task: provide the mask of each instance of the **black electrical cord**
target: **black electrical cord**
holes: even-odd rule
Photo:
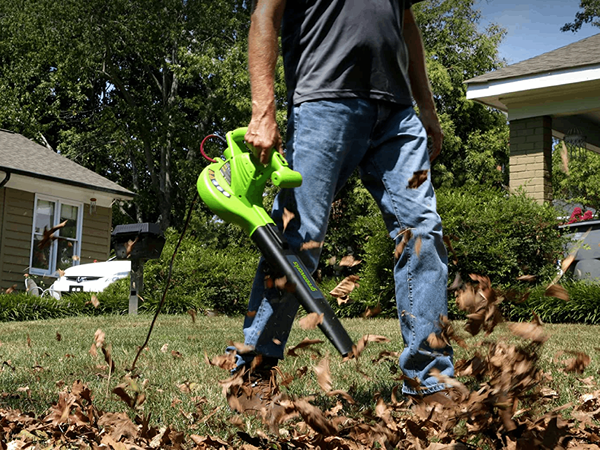
[[[165,301],[168,290],[170,285],[174,260],[189,224],[194,206],[196,204],[199,195],[197,189],[189,209],[181,235],[171,258],[168,275],[167,278],[166,283],[161,300],[158,305],[144,344],[139,348],[135,358],[129,371],[133,373],[137,361],[141,353],[148,343],[155,323]],[[204,150],[204,143],[210,138],[215,137],[227,144],[227,142],[223,137],[213,134],[212,134],[205,137],[202,141],[200,147],[200,151],[204,158],[211,162],[215,162],[215,160],[207,156]]]
[[[167,293],[168,292],[172,274],[174,260],[189,224],[194,206],[196,203],[199,195],[197,189],[188,211],[184,227],[170,261],[169,270],[166,283],[161,300],[157,308],[145,341],[143,345],[139,348],[135,358],[129,371],[133,373],[137,361],[141,353],[148,343],[156,321],[162,307],[165,301]]]

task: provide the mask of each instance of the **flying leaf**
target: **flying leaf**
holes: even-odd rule
[[[299,320],[299,325],[302,329],[307,330],[315,329],[319,325],[323,323],[324,313],[319,314],[317,313],[310,313],[305,316]]]
[[[323,343],[324,341],[316,339],[312,340],[308,338],[305,338],[305,339],[295,346],[289,347],[287,350],[287,355],[290,356],[298,356],[296,352],[296,350],[309,348],[314,345]]]
[[[563,260],[561,264],[561,268],[563,272],[566,272],[574,261],[575,259],[575,254],[573,253],[571,253]]]
[[[550,284],[546,289],[544,295],[550,297],[554,297],[567,301],[569,301],[569,295],[565,288],[558,284]]]
[[[92,294],[91,298],[91,302],[94,307],[97,308],[100,304],[100,303],[96,295],[94,294]]]
[[[59,238],[53,234],[60,229],[65,227],[68,221],[66,219],[65,221],[49,229],[49,230],[45,227],[44,227],[42,239],[39,241],[38,246],[39,249],[43,249],[49,246],[53,240],[55,240]]]
[[[362,315],[362,317],[366,318],[375,317],[380,314],[382,309],[380,304],[378,301],[377,305],[376,305],[372,307],[368,306]]]
[[[415,241],[414,250],[417,257],[419,257],[421,249],[422,243],[422,241],[421,236],[418,236]]]
[[[295,216],[295,214],[284,207],[283,216],[282,214],[283,227],[283,231],[285,231],[289,223]]]
[[[408,228],[399,232],[396,238],[401,235],[403,236],[401,241],[400,242],[396,247],[394,255],[396,259],[399,259],[402,254],[403,253],[406,246],[412,237],[412,232],[410,228]]]
[[[126,257],[128,257],[130,256],[133,249],[133,248],[138,241],[139,240],[139,236],[140,235],[136,236],[135,240],[128,240],[128,241],[125,247],[126,251]]]
[[[197,322],[196,321],[196,311],[192,309],[191,309],[186,312],[191,316],[191,318],[193,323]]]
[[[416,189],[420,186],[427,180],[428,170],[419,170],[414,172],[412,177],[409,179],[408,184],[408,188],[412,189]]]
[[[514,323],[509,325],[511,332],[516,335],[525,339],[531,340],[532,342],[541,343],[547,341],[548,337],[545,333],[542,326],[535,323]]]
[[[323,246],[323,241],[319,242],[312,240],[311,241],[303,243],[300,247],[299,251],[309,250],[313,249],[320,248]]]
[[[523,275],[516,278],[519,281],[532,282],[536,282],[534,281],[538,278],[534,275]]]
[[[95,333],[94,337],[94,341],[97,348],[99,348],[103,346],[105,339],[105,333],[100,329],[98,329]]]
[[[18,285],[16,284],[13,285],[5,290],[6,295],[7,294],[11,294],[10,293],[14,292]]]
[[[350,275],[340,282],[330,293],[333,297],[341,297],[349,295],[355,288],[360,285],[356,282],[359,280],[359,276],[355,275]]]
[[[344,267],[353,267],[361,263],[363,261],[355,259],[353,255],[347,255],[342,258],[339,264],[339,266]]]
[[[317,377],[317,381],[322,390],[326,393],[330,392],[332,388],[332,384],[329,358],[325,357],[320,361],[318,365],[314,367],[314,371]]]
[[[60,342],[62,340],[62,336],[61,335],[57,330],[56,335],[56,340]]]

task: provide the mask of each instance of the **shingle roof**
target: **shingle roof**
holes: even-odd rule
[[[19,134],[0,129],[0,170],[33,177],[114,194],[131,199],[135,194],[100,175],[51,150],[32,141]]]
[[[465,81],[465,83],[480,83],[541,73],[600,64],[600,33],[560,48],[529,59],[521,62],[510,65],[505,67]]]

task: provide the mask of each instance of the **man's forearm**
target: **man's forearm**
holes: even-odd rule
[[[282,11],[281,1],[261,0],[253,12],[249,35],[249,70],[251,83],[253,116],[257,118],[267,115],[275,116],[274,81],[274,74],[278,53],[278,37]]]
[[[405,11],[404,30],[404,36],[409,54],[409,75],[411,86],[412,94],[420,109],[435,109],[432,92],[429,82],[426,70],[425,55],[420,31],[414,19],[413,12],[409,9]]]

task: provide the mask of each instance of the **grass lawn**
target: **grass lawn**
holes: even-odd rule
[[[75,380],[81,380],[91,389],[97,408],[112,412],[127,411],[129,407],[110,392],[124,379],[140,345],[144,342],[152,316],[126,316],[84,317],[30,322],[0,323],[0,408],[44,415],[50,405],[58,400],[59,392],[72,385]],[[157,426],[169,425],[188,433],[227,436],[239,430],[228,421],[234,414],[229,409],[218,382],[228,377],[228,372],[205,363],[205,353],[210,358],[222,353],[229,340],[242,342],[241,317],[197,317],[195,322],[186,316],[160,316],[152,334],[148,347],[137,362],[135,373],[146,398],[136,414],[151,414],[151,424]],[[376,394],[380,392],[385,400],[390,399],[392,389],[397,385],[396,363],[389,360],[374,362],[382,350],[401,351],[402,341],[397,319],[347,319],[342,321],[355,341],[367,333],[389,337],[391,343],[370,343],[358,361],[343,362],[328,341],[316,347],[322,356],[307,350],[298,357],[288,357],[280,365],[283,372],[292,373],[305,365],[311,370],[326,354],[330,355],[333,389],[347,390],[364,409],[374,407]],[[540,363],[543,370],[552,375],[547,387],[556,391],[559,395],[544,406],[549,409],[572,401],[577,403],[581,394],[597,390],[596,382],[600,367],[600,327],[579,325],[544,325],[549,339],[543,346]],[[467,340],[468,350],[455,346],[455,359],[472,357],[483,339],[517,341],[503,323],[489,336],[468,337],[461,322],[454,322],[454,328]],[[315,404],[329,405],[335,400],[321,395],[314,373],[309,369],[309,374],[293,382],[288,389],[295,396],[317,395]],[[564,373],[562,361],[572,355],[556,356],[561,351],[586,352],[592,359],[583,374]],[[111,345],[116,368],[111,374],[101,351],[94,357],[89,351],[94,342],[94,334],[99,328],[105,333],[105,347]],[[304,331],[296,324],[287,345],[295,345],[306,337],[313,339],[324,338],[318,330]],[[260,425],[257,419],[244,417],[246,431],[252,433]]]

